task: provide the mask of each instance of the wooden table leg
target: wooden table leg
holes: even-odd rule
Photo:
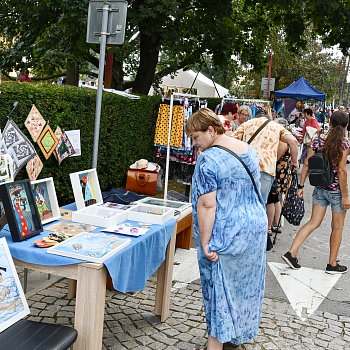
[[[176,225],[167,247],[166,252],[166,256],[164,261],[158,270],[157,277],[157,283],[154,313],[160,316],[162,323],[168,318],[170,311],[170,299],[172,284],[172,279],[174,258],[176,235]]]
[[[74,327],[78,332],[78,336],[77,340],[73,346],[73,350],[101,350],[102,348],[103,329],[105,305],[106,285],[107,271],[103,265],[89,264],[80,264],[78,270],[77,291],[75,311],[75,318]]]
[[[76,297],[76,295],[77,281],[75,280],[69,279],[68,282],[68,288],[67,299],[71,299],[75,297]]]

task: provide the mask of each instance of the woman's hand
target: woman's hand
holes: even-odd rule
[[[342,198],[342,207],[345,209],[350,209],[350,202],[348,197],[344,197],[346,198]]]
[[[202,246],[202,247],[205,257],[209,260],[213,262],[216,262],[219,258],[219,256],[217,252],[209,252],[208,247],[209,247],[209,243],[207,243]]]
[[[296,193],[299,198],[303,198],[303,193],[304,189],[297,189],[297,192]]]

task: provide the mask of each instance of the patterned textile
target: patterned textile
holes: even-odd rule
[[[333,177],[333,181],[331,185],[327,187],[321,187],[323,188],[330,191],[340,191],[339,182],[338,167],[337,163],[332,163],[332,168],[334,175]],[[315,153],[319,148],[323,148],[325,140],[324,135],[320,136],[320,138],[316,135],[315,135],[312,141],[311,148]],[[350,149],[350,141],[347,139],[345,137],[342,143],[342,149],[345,150]]]
[[[62,133],[61,137],[58,142],[58,144],[56,148],[57,158],[59,162],[59,164],[66,158],[70,156],[75,153],[75,150],[72,145],[66,133]]]
[[[276,169],[276,173],[274,190],[271,192],[274,194],[285,194],[287,190],[289,181],[290,180],[291,170],[290,166],[291,164],[291,157],[290,153],[289,148],[287,150],[277,162]]]
[[[45,119],[43,117],[40,113],[39,111],[34,104],[33,104],[30,112],[27,118],[26,117],[25,125],[29,132],[34,142],[36,142],[46,123]]]
[[[230,342],[241,344],[257,336],[259,332],[265,281],[267,218],[265,208],[260,202],[248,173],[239,161],[226,151],[216,148],[210,148],[199,155],[192,182],[192,193],[194,228],[197,244],[198,260],[200,271],[208,334],[218,339],[220,343]],[[209,250],[218,252],[220,259],[216,262],[211,262],[205,258],[200,244],[197,209],[198,198],[202,195],[216,191],[216,208],[215,221],[209,246]],[[248,152],[240,155],[252,173],[256,183],[259,184],[259,173],[258,160],[255,152],[250,146]]]
[[[9,119],[6,124],[2,134],[0,148],[0,152],[3,154],[9,154],[12,158],[14,162],[14,178],[23,166],[25,166],[28,161],[36,155],[35,149],[31,143],[28,139],[22,132],[13,120]]]
[[[170,105],[166,104],[161,104],[159,108],[158,118],[157,119],[155,135],[154,140],[154,145],[167,145],[168,141],[168,134],[170,111]],[[184,132],[184,106],[175,105],[173,108],[173,112],[171,130],[170,142],[170,146],[180,148],[182,147],[182,140]]]
[[[58,141],[50,126],[48,125],[47,124],[37,141],[37,143],[43,154],[46,160],[48,159],[56,148],[58,144]]]
[[[36,154],[34,158],[33,158],[28,162],[26,166],[26,170],[28,175],[28,177],[31,181],[35,181],[39,175],[42,170],[43,166],[43,164],[39,156],[39,155]]]
[[[275,177],[277,158],[277,153],[280,137],[283,135],[292,134],[283,127],[283,126],[272,121],[265,126],[254,139],[251,143],[251,145],[256,151],[258,155],[260,166],[260,171],[265,172]],[[248,121],[239,126],[237,130],[234,132],[233,137],[247,142],[255,132],[268,118],[262,117],[260,118],[256,118]]]

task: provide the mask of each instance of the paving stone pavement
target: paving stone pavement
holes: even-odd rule
[[[151,278],[147,283],[146,289],[132,295],[119,293],[114,291],[107,291],[106,300],[103,345],[103,350],[123,350],[127,349],[140,350],[191,350],[198,346],[205,347],[207,333],[203,306],[199,281],[192,282],[179,289],[173,288],[171,299],[171,314],[164,324],[160,322],[159,318],[152,313],[155,299],[155,279]],[[250,342],[237,347],[227,347],[227,349],[244,350],[272,350],[276,349],[307,350],[326,349],[343,350],[350,349],[350,317],[340,316],[326,312],[322,313],[317,311],[304,322],[299,319],[289,304],[283,301],[264,299],[263,310],[263,316],[260,329],[260,335]],[[31,313],[28,318],[32,320],[69,325],[74,325],[74,315],[75,299],[70,300],[66,299],[68,287],[66,278],[48,286],[32,295],[28,292],[27,298]]]

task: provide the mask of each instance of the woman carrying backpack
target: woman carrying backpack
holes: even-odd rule
[[[349,119],[348,115],[344,112],[340,111],[335,111],[330,118],[330,130],[325,137],[320,137],[316,135],[313,139],[311,149],[303,166],[297,192],[298,196],[303,197],[303,190],[309,167],[308,162],[318,149],[321,149],[325,159],[329,162],[333,171],[333,178],[330,185],[322,187],[315,186],[312,197],[313,201],[311,217],[307,223],[301,227],[294,239],[290,249],[282,258],[292,269],[300,269],[301,265],[298,262],[297,255],[300,247],[313,231],[315,231],[321,224],[325,215],[328,205],[331,205],[332,216],[329,260],[325,271],[330,274],[337,274],[347,272],[347,267],[340,265],[337,261],[337,257],[342,238],[343,227],[346,213],[346,209],[350,209],[350,203],[348,195],[346,162],[350,147],[350,142],[345,138],[345,134]]]

